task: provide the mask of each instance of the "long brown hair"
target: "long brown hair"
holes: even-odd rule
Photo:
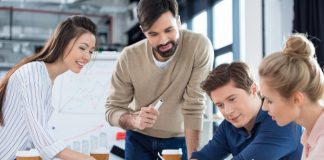
[[[3,78],[0,83],[0,126],[4,125],[3,107],[5,94],[7,85],[10,78],[13,73],[19,68],[25,64],[30,62],[37,61],[43,61],[47,63],[53,63],[63,55],[65,49],[71,40],[79,37],[83,34],[89,32],[96,36],[96,31],[97,29],[95,24],[88,18],[84,16],[80,15],[74,15],[76,16],[71,16],[57,26],[54,32],[48,40],[43,48],[40,52],[27,57],[23,59],[10,69]]]

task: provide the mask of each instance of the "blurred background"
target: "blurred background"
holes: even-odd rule
[[[68,142],[71,146],[80,151],[89,152],[81,146],[83,145],[91,148],[90,144],[97,143],[98,139],[106,139],[107,143],[101,143],[101,146],[111,147],[116,144],[123,149],[123,142],[116,139],[115,133],[123,130],[108,126],[104,119],[104,103],[107,95],[111,73],[119,53],[124,47],[145,38],[139,27],[136,10],[137,0],[0,0],[0,78],[4,75],[12,66],[24,57],[33,54],[41,49],[45,41],[55,29],[56,25],[68,16],[78,14],[88,15],[98,26],[97,44],[99,53],[97,59],[78,77],[71,73],[67,73],[61,76],[54,87],[53,103],[58,110],[51,125],[53,132]],[[324,1],[320,0],[178,0],[180,17],[182,22],[182,28],[201,33],[210,39],[214,47],[214,66],[236,60],[244,61],[250,65],[253,73],[257,75],[256,69],[264,56],[273,52],[281,50],[286,37],[294,32],[306,33],[315,45],[318,60],[323,68],[324,62],[324,41]],[[202,135],[204,145],[211,137],[213,132],[222,119],[210,102],[205,115],[204,131]],[[91,121],[81,122],[89,117]]]
[[[256,67],[264,55],[280,49],[286,36],[293,32],[297,32],[308,33],[316,44],[317,49],[323,50],[323,45],[321,41],[324,33],[320,31],[323,26],[323,9],[324,3],[320,0],[211,0],[178,0],[180,16],[183,23],[183,27],[203,34],[209,37],[214,46],[215,50],[216,65],[224,61],[238,60],[242,60]],[[120,51],[123,47],[134,43],[144,38],[140,30],[136,15],[136,6],[139,0],[0,0],[0,66],[1,70],[6,70],[23,57],[32,54],[41,48],[44,42],[49,36],[58,23],[70,15],[77,14],[84,14],[90,17],[99,27],[98,40],[98,49],[101,51]],[[323,66],[323,55],[319,54],[319,61]]]

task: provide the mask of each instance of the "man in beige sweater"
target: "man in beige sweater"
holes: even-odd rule
[[[212,67],[213,57],[213,48],[209,40],[200,34],[180,29],[181,25],[178,13],[178,8],[176,0],[141,0],[138,5],[138,17],[141,28],[146,37],[146,39],[125,48],[122,52],[117,62],[116,68],[112,75],[110,92],[106,104],[106,118],[110,125],[114,126],[118,126],[127,130],[126,136],[125,155],[126,159],[135,159],[139,157],[143,160],[157,159],[158,152],[160,152],[164,149],[177,149],[182,148],[183,154],[183,159],[187,159],[193,151],[196,151],[199,145],[199,133],[202,128],[203,114],[205,107],[206,98],[200,86],[201,81],[207,76]],[[153,108],[160,99],[164,102],[159,109]]]

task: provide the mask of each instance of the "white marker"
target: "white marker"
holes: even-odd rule
[[[163,102],[162,100],[159,100],[155,106],[154,108],[157,110],[160,108]]]

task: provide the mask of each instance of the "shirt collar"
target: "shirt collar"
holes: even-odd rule
[[[322,113],[317,120],[314,125],[310,133],[309,132],[309,136],[307,136],[308,131],[305,131],[302,136],[302,144],[304,145],[308,144],[312,147],[314,147],[316,145],[318,138],[321,134],[324,134],[324,125],[323,127],[324,121],[324,112],[322,112]]]

